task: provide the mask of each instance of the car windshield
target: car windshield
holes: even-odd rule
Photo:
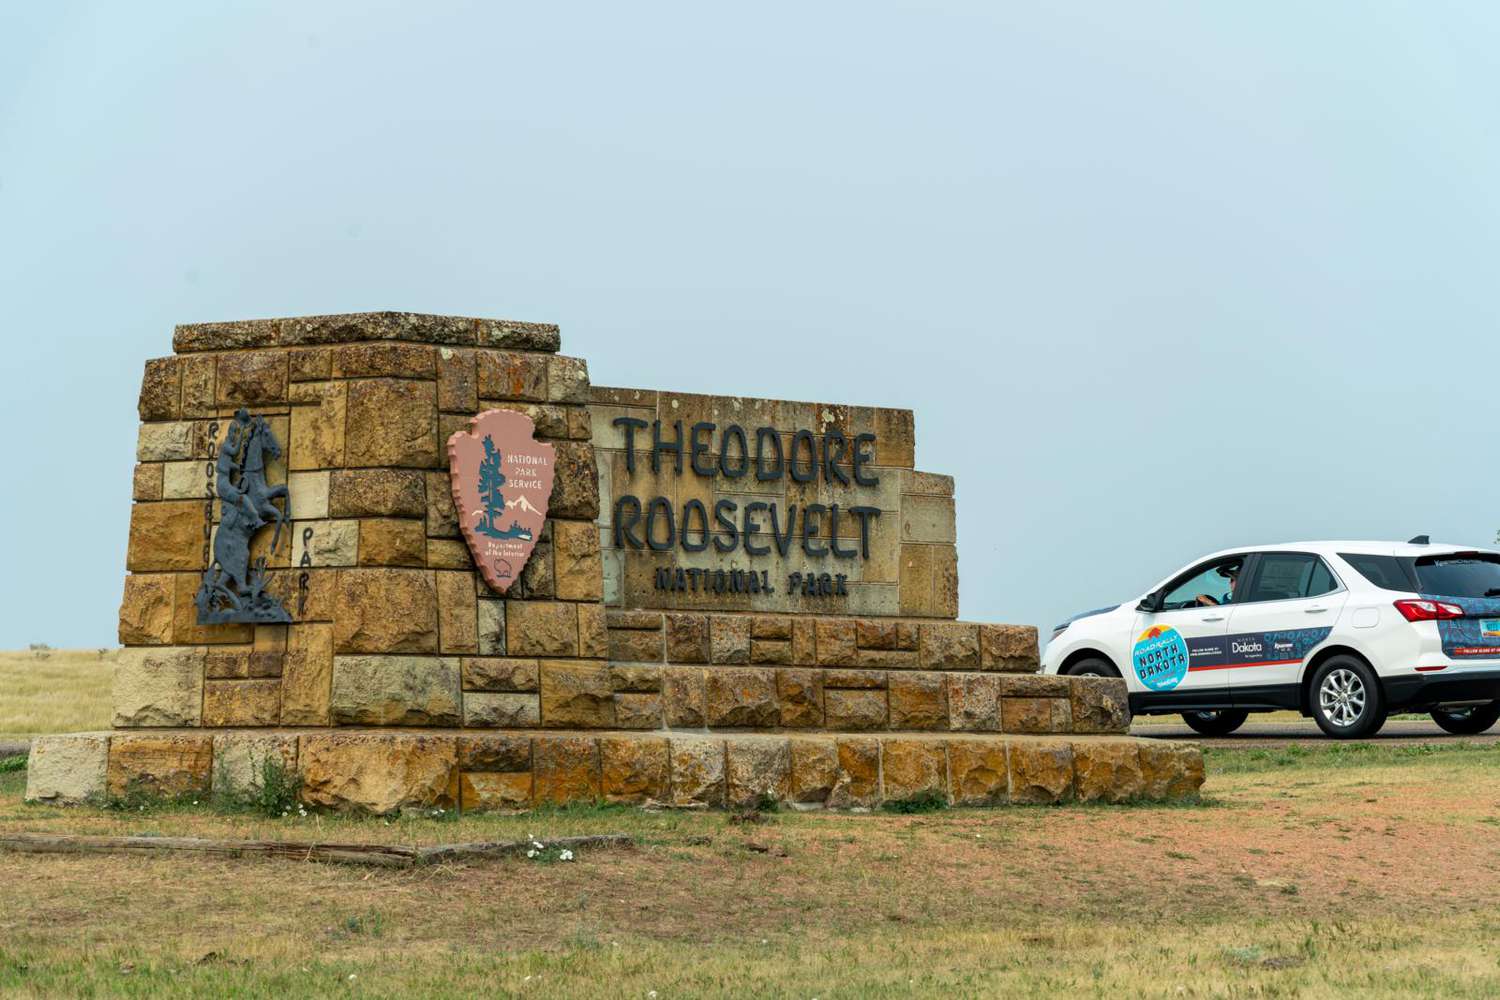
[[[1467,553],[1441,557],[1423,557],[1416,560],[1415,569],[1422,593],[1438,596],[1480,598],[1487,597],[1500,597],[1500,556],[1477,553]]]

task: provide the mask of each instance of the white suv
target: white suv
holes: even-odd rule
[[[1427,711],[1449,733],[1481,733],[1500,719],[1500,553],[1433,544],[1421,536],[1407,543],[1312,542],[1241,548],[1212,554],[1171,576],[1134,601],[1077,615],[1055,629],[1042,661],[1044,673],[1124,677],[1134,714],[1181,713],[1188,724],[1204,735],[1223,735],[1238,729],[1250,712],[1293,709],[1312,716],[1325,733],[1342,739],[1374,735],[1391,712]]]

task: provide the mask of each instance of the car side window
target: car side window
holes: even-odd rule
[[[1235,585],[1244,562],[1244,556],[1235,556],[1192,570],[1168,584],[1163,597],[1161,610],[1168,611],[1203,606],[1213,606],[1227,604],[1235,599]]]
[[[1261,553],[1255,576],[1241,599],[1242,603],[1285,600],[1318,596],[1337,590],[1338,583],[1326,565],[1318,556],[1307,553],[1281,553]]]

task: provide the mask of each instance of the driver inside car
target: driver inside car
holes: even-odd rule
[[[1196,597],[1196,603],[1205,606],[1211,606],[1227,604],[1232,600],[1241,566],[1240,562],[1233,562],[1217,568],[1217,573],[1227,581],[1227,592],[1220,596],[1201,594]]]

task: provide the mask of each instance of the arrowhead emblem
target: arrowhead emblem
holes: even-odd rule
[[[493,408],[471,419],[468,430],[455,432],[448,441],[452,493],[459,525],[475,563],[488,586],[504,594],[522,571],[541,535],[555,474],[555,448],[534,438],[534,422],[523,413]]]

